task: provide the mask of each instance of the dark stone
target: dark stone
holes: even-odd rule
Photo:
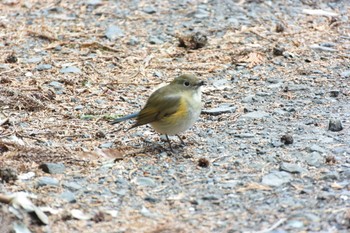
[[[65,165],[62,163],[44,163],[39,166],[40,170],[41,169],[45,172],[51,174],[63,174],[65,171]]]
[[[338,90],[332,90],[334,91],[330,91],[330,96],[333,97],[338,97],[340,93],[340,91]]]
[[[5,59],[5,63],[16,63],[18,61],[17,57],[13,54],[8,55]]]
[[[272,51],[274,56],[282,56],[283,54],[284,51],[285,53],[285,49],[282,47],[275,46],[273,49],[273,51]]]
[[[284,32],[285,28],[283,24],[279,23],[277,23],[275,29],[276,32],[279,33]]]
[[[285,144],[286,145],[293,144],[293,136],[289,134],[285,134],[287,135],[283,135],[281,138],[281,142]]]
[[[12,168],[0,168],[0,177],[1,181],[8,183],[13,181],[17,180],[17,171]]]
[[[337,132],[342,130],[343,128],[342,124],[340,120],[331,119],[329,122],[329,126],[328,128],[330,131]]]

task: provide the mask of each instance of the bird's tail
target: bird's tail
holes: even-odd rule
[[[123,117],[114,119],[111,123],[112,124],[116,124],[121,122],[124,121],[134,118],[136,118],[139,114],[139,112],[137,112],[132,114],[131,114]]]

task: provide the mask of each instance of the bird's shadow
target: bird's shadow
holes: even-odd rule
[[[160,153],[165,152],[174,154],[178,154],[184,151],[183,148],[184,150],[185,145],[181,143],[171,143],[171,147],[169,144],[167,140],[163,140],[161,139],[158,141],[152,141],[148,139],[142,138],[142,140],[144,144],[143,146],[144,148],[147,152],[152,152],[156,151]]]

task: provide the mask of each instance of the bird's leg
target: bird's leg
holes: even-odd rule
[[[171,143],[167,134],[165,135],[167,140],[169,144],[170,149],[173,153],[173,150],[171,144]]]
[[[179,139],[180,140],[182,145],[185,145],[185,143],[182,139],[177,133],[176,135]]]

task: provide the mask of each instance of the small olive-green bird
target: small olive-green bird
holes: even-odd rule
[[[201,102],[201,88],[204,84],[204,82],[200,80],[192,74],[184,74],[175,78],[172,82],[165,86],[158,89],[152,93],[143,109],[139,112],[115,119],[111,124],[115,124],[129,119],[136,118],[136,123],[129,129],[144,125],[149,124],[153,127],[155,131],[161,134],[165,134],[171,150],[172,148],[168,135],[175,135],[184,143],[182,139],[177,135],[180,133],[190,128],[197,120],[201,112],[202,103]]]

